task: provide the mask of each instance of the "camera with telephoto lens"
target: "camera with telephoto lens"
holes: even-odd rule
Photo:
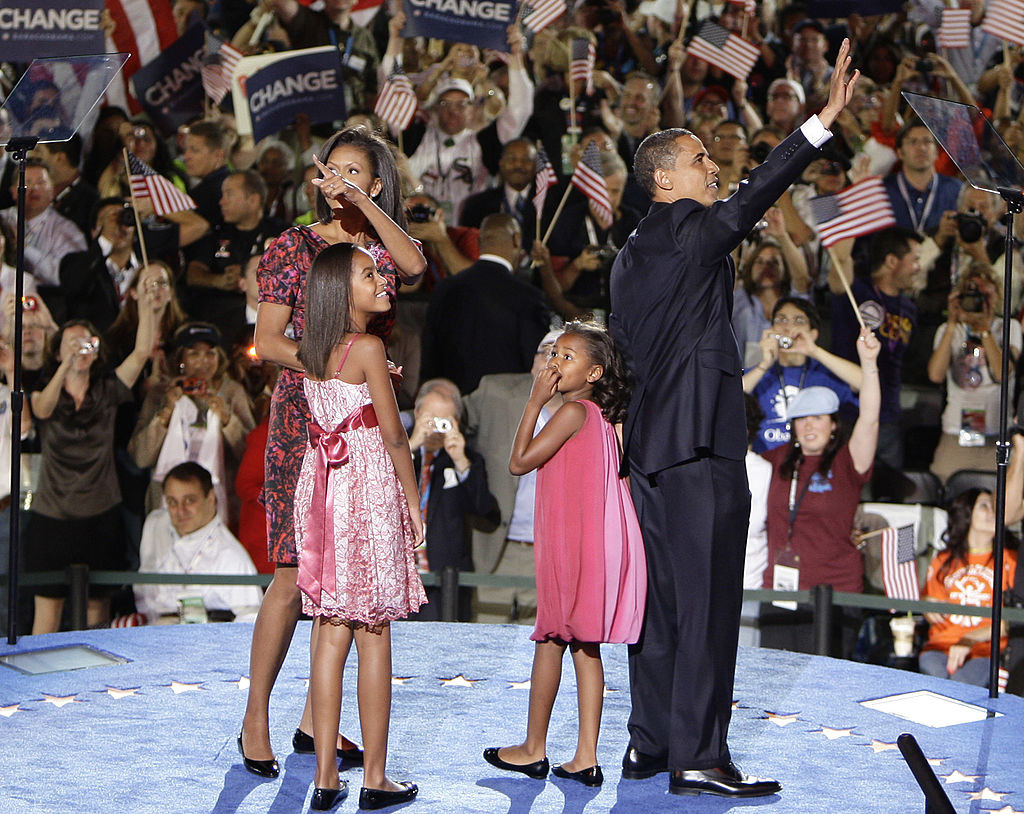
[[[981,239],[987,229],[987,223],[983,215],[973,211],[966,213],[957,213],[955,217],[958,233],[962,241],[966,243],[974,243]]]
[[[434,208],[426,204],[419,203],[409,207],[407,211],[407,215],[410,221],[414,223],[424,223],[428,222],[433,218],[436,211]]]
[[[979,291],[978,287],[976,282],[972,281],[968,283],[964,293],[962,293],[959,299],[961,309],[965,312],[970,313],[978,313],[983,312],[987,304],[987,299],[985,295]]]
[[[933,72],[935,68],[935,64],[933,60],[926,58],[919,58],[915,64],[914,69],[917,73],[924,74],[928,74]]]

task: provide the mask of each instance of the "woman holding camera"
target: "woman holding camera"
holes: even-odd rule
[[[126,566],[125,543],[120,509],[121,495],[114,464],[114,428],[118,406],[131,399],[131,390],[152,350],[156,328],[148,290],[143,296],[135,345],[128,357],[112,372],[105,363],[104,347],[91,324],[77,319],[66,323],[50,342],[46,368],[50,380],[41,390],[31,393],[31,409],[41,435],[42,453],[39,483],[33,499],[26,565],[28,571],[61,570],[71,563],[86,563],[90,569],[117,570]],[[36,591],[33,634],[58,631],[67,586],[42,586]],[[92,626],[105,622],[109,614],[109,596],[91,595],[88,607],[88,624]]]
[[[989,262],[974,262],[962,274],[948,301],[948,320],[937,329],[927,367],[928,377],[934,383],[946,382],[946,405],[942,415],[942,433],[930,470],[943,480],[959,468],[994,470],[994,452],[999,423],[999,397],[1003,350],[1001,346],[1003,319],[994,315],[995,306],[1002,301],[1000,285]],[[1010,322],[1010,343],[1011,373],[1020,353],[1022,342],[1021,324],[1016,320]]]
[[[178,328],[173,339],[174,353],[170,366],[172,378],[151,387],[145,398],[136,429],[127,447],[137,466],[154,469],[145,505],[148,512],[161,504],[163,475],[174,466],[187,460],[197,461],[212,473],[221,517],[227,524],[230,512],[225,484],[232,482],[245,447],[246,434],[255,426],[248,395],[240,383],[226,375],[228,359],[221,345],[220,332],[213,324],[191,321]]]

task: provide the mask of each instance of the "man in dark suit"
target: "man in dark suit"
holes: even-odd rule
[[[454,383],[445,379],[433,379],[423,383],[417,396],[414,411],[415,421],[410,437],[416,475],[420,485],[421,512],[425,520],[425,548],[417,552],[420,567],[439,575],[449,566],[466,573],[474,570],[471,552],[470,535],[473,524],[489,530],[496,528],[500,519],[497,501],[490,491],[484,459],[479,453],[468,447],[460,425],[463,407],[460,393]],[[440,585],[427,587],[428,604],[410,618],[425,621],[442,620]],[[472,614],[472,588],[462,586],[457,593],[456,621],[470,621]]]
[[[476,388],[482,376],[493,373],[528,372],[531,368],[538,343],[548,330],[550,315],[541,292],[513,275],[522,255],[521,232],[517,221],[510,214],[498,213],[484,218],[479,235],[480,259],[459,274],[440,281],[431,294],[422,341],[421,378],[426,379],[440,377],[452,379],[464,395]]]
[[[536,233],[536,213],[532,199],[532,187],[536,172],[536,148],[528,139],[520,138],[509,142],[504,146],[498,166],[499,185],[469,196],[464,202],[460,218],[460,226],[479,227],[487,215],[503,212],[514,216],[519,223],[523,234],[523,245],[528,247],[533,245]]]
[[[847,77],[849,41],[841,46],[827,106],[775,149],[733,197],[717,202],[717,168],[698,138],[684,130],[666,130],[649,136],[638,150],[633,168],[654,204],[618,256],[611,275],[611,332],[626,357],[636,382],[624,430],[624,454],[631,476],[631,488],[644,538],[649,576],[645,627],[639,642],[629,648],[632,709],[629,723],[630,743],[623,760],[623,778],[637,779],[670,770],[669,792],[681,794],[708,793],[732,797],[766,796],[782,789],[776,781],[746,776],[732,763],[727,743],[740,616],[746,526],[750,500],[744,465],[746,442],[740,359],[730,323],[735,270],[730,254],[789,185],[796,181],[830,136],[828,129],[851,98],[858,74]]]

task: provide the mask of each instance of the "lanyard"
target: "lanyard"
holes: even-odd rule
[[[789,524],[787,544],[792,540],[794,526],[798,511],[803,499],[809,488],[813,475],[813,471],[808,478],[803,488],[797,496],[797,490],[799,471],[799,466],[795,465],[791,480],[788,505],[789,515]]]
[[[930,190],[920,217],[919,219],[915,213],[915,208],[911,202],[907,188],[904,175],[901,171],[897,178],[897,184],[908,211],[914,231],[920,232],[924,223],[926,222],[933,204],[938,184],[937,179],[933,176],[930,186]]]
[[[790,400],[790,398],[786,393],[786,383],[784,379],[782,366],[776,361],[776,373],[780,387],[780,392],[786,404],[787,412]],[[804,384],[809,367],[809,359],[803,365],[798,385],[798,392],[804,388]]]

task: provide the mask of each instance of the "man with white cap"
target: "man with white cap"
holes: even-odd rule
[[[805,118],[805,93],[801,83],[784,77],[773,81],[769,86],[766,107],[767,123],[780,128],[787,134],[791,134]]]
[[[533,86],[523,64],[523,34],[511,25],[508,38],[510,52],[508,101],[504,109],[488,126],[478,131],[469,128],[471,106],[475,99],[473,87],[467,80],[456,77],[443,77],[435,90],[429,123],[424,128],[415,121],[404,133],[404,149],[410,157],[410,169],[422,182],[422,190],[442,203],[447,223],[457,222],[463,199],[486,188],[489,175],[497,172],[503,144],[519,136],[533,111]]]

